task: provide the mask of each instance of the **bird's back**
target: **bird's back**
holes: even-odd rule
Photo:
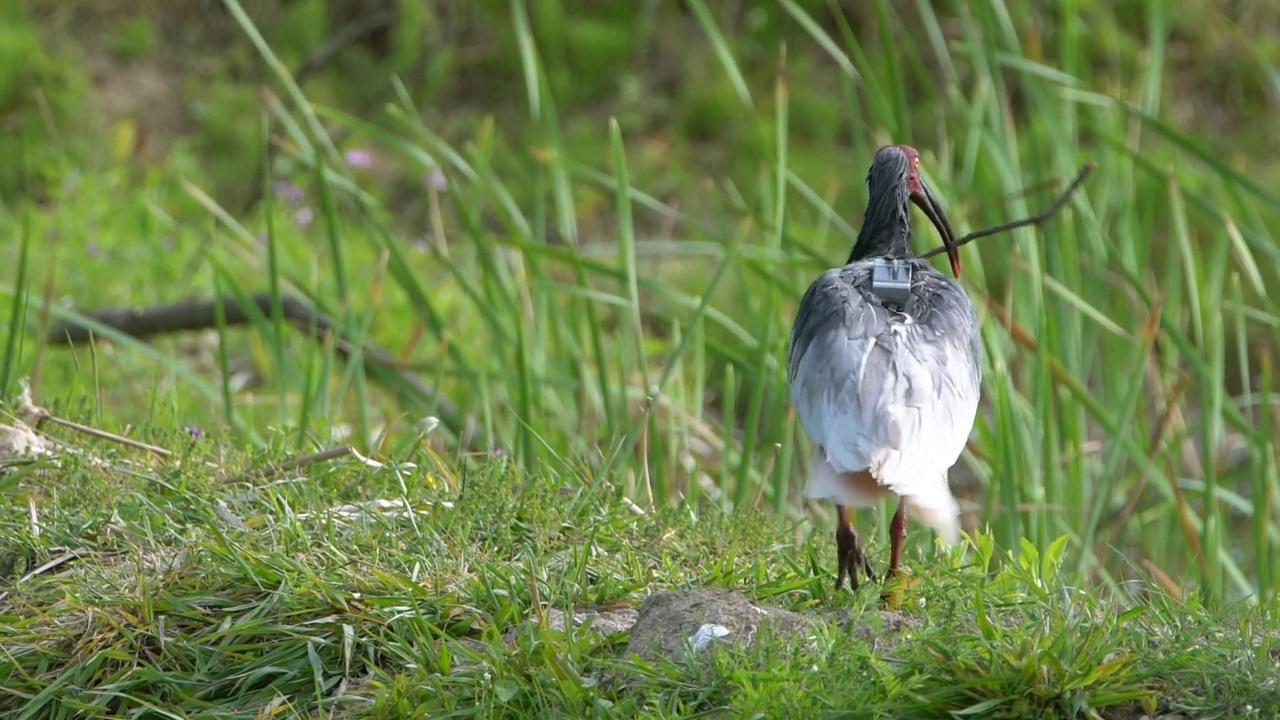
[[[913,484],[942,474],[959,458],[975,418],[981,378],[982,346],[972,302],[959,284],[917,259],[908,261],[913,272],[910,293],[904,307],[888,304],[872,292],[872,260],[860,261],[822,273],[803,296],[792,332],[788,363],[788,379],[793,402],[807,434],[824,449],[833,469],[841,473],[869,470],[879,483],[901,494],[909,494]]]

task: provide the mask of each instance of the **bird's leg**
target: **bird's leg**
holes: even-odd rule
[[[837,546],[838,570],[836,585],[837,592],[842,588],[845,576],[849,577],[851,590],[857,591],[859,587],[858,573],[863,571],[872,582],[877,582],[869,561],[862,549],[860,541],[852,526],[847,508],[837,504],[837,526],[835,535]]]
[[[907,533],[906,499],[902,498],[891,522],[890,529],[891,550],[889,571],[886,576],[896,576],[899,569],[902,549]]]
[[[905,602],[907,589],[919,583],[918,579],[914,583],[901,566],[901,555],[906,535],[907,522],[906,499],[902,498],[890,524],[889,532],[891,543],[891,551],[890,566],[885,578],[885,586],[881,593],[881,599],[889,609],[897,609]]]

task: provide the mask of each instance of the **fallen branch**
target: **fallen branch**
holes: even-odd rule
[[[135,338],[144,339],[157,335],[216,327],[216,306],[212,300],[189,299],[167,305],[144,308],[111,308],[94,311],[86,316],[102,324]],[[333,328],[333,323],[293,295],[283,295],[281,299],[283,317],[294,324],[312,326],[317,339],[327,335]],[[90,328],[70,322],[65,322],[51,328],[48,339],[51,343],[66,344],[88,341],[94,334]],[[251,323],[251,315],[236,299],[228,297],[222,302],[227,326]],[[272,313],[271,295],[264,293],[250,296],[252,303],[260,313],[269,318]]]
[[[172,457],[173,453],[167,449],[132,439],[102,430],[47,414],[43,416],[43,420],[63,426],[91,436],[139,449],[145,450],[161,457]]]
[[[1083,167],[1069,186],[1048,209],[1039,214],[1030,217],[968,233],[954,243],[959,247],[981,238],[1030,225],[1039,226],[1057,214],[1096,166],[1095,161],[1088,161]],[[946,252],[946,246],[939,246],[920,255],[923,260]]]
[[[54,416],[45,408],[35,405],[31,398],[31,386],[25,386],[19,400],[16,414],[20,421],[37,431],[41,423],[48,421],[77,431],[81,433],[138,449],[144,450],[165,458],[172,457],[173,453],[164,448],[139,441],[103,430]]]
[[[282,317],[320,343],[332,338],[343,361],[350,362],[357,353],[371,378],[391,387],[402,384],[435,408],[435,413],[465,447],[472,447],[477,424],[471,416],[463,417],[456,404],[436,391],[434,386],[417,375],[401,369],[402,364],[386,351],[371,345],[354,342],[337,332],[334,322],[294,295],[280,296]],[[167,305],[144,308],[107,308],[88,313],[86,317],[129,336],[142,339],[164,334],[217,327],[217,305],[213,300],[190,299]],[[47,335],[50,344],[71,344],[88,341],[93,335],[92,329],[70,322],[64,322],[52,328]],[[222,309],[226,326],[250,324],[255,316],[235,298],[223,298]],[[269,319],[273,314],[272,296],[266,292],[250,295],[251,308]]]
[[[298,457],[288,462],[280,464],[270,464],[258,469],[250,471],[226,480],[226,484],[233,484],[250,480],[272,477],[316,463],[339,458],[354,453],[354,448],[349,445],[329,449],[316,453]]]

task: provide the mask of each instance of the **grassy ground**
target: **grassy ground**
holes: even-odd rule
[[[112,458],[114,470],[65,459],[55,482],[28,493],[32,505],[9,504],[0,520],[1,563],[32,568],[6,590],[0,615],[0,707],[15,717],[288,717],[320,710],[325,717],[912,717],[1136,717],[1157,712],[1195,717],[1274,717],[1280,710],[1275,668],[1280,642],[1267,615],[1256,609],[1208,610],[1198,602],[1178,603],[1154,587],[1115,596],[1073,588],[1059,568],[1066,542],[1010,563],[985,535],[969,553],[913,555],[908,561],[922,584],[912,591],[895,631],[884,625],[874,587],[854,595],[833,593],[828,537],[796,541],[762,514],[668,509],[637,515],[611,482],[583,483],[574,474],[524,476],[503,457],[443,461],[424,450],[377,469],[350,457],[249,484],[228,484],[210,465],[234,474],[266,464],[274,455],[226,453],[219,439],[172,434],[182,462],[159,464],[104,443],[85,448]],[[539,609],[636,607],[654,590],[704,586],[737,588],[755,601],[812,614],[837,609],[847,624],[823,626],[800,645],[766,637],[749,649],[723,649],[693,662],[639,664],[628,684],[608,681],[624,666],[625,633],[603,637],[582,628],[570,633],[539,624]],[[48,477],[47,467],[27,466],[19,478]],[[54,433],[85,447],[75,434]]]
[[[306,695],[372,697],[388,715],[462,687],[484,695],[477,712],[515,713],[505,702],[604,714],[647,701],[655,714],[782,701],[929,713],[994,700],[1051,704],[1061,717],[1114,699],[1138,708],[1273,707],[1265,679],[1280,563],[1273,367],[1280,317],[1275,298],[1280,159],[1270,126],[1280,75],[1274,16],[1261,1],[1222,9],[1100,2],[1063,3],[1055,15],[1026,4],[771,2],[748,7],[644,2],[626,12],[577,2],[413,4],[391,31],[351,44],[311,71],[313,51],[361,14],[357,3],[185,4],[182,10],[34,0],[7,4],[0,20],[0,150],[15,161],[0,166],[0,396],[13,397],[24,377],[53,413],[230,466],[350,443],[369,457],[421,466],[405,473],[313,465],[302,483],[229,487],[191,458],[143,469],[26,467],[2,477],[7,677],[22,679],[6,702],[36,709],[170,691],[198,703],[232,696],[245,709],[279,696],[305,711]],[[664,584],[724,584],[792,608],[850,602],[829,596],[829,508],[806,507],[797,493],[810,451],[789,407],[781,370],[792,313],[808,281],[848,253],[865,199],[862,178],[875,147],[912,142],[959,233],[1030,213],[1088,159],[1098,163],[1084,190],[1052,224],[966,247],[966,285],[980,310],[987,353],[983,404],[968,452],[952,474],[969,527],[997,549],[990,564],[914,557],[923,580],[914,639],[876,652],[839,636],[809,656],[766,647],[716,666],[654,677],[647,698],[606,696],[586,682],[620,645],[537,633],[514,655],[497,652],[495,633],[531,616],[527,573],[547,573],[541,599],[561,605],[635,601]],[[274,318],[144,344],[104,332],[94,345],[46,346],[49,327],[100,307],[263,293],[301,296],[327,313],[356,348],[375,343],[433,388],[406,387],[384,365],[352,363]],[[426,513],[338,525],[299,514],[389,496]],[[464,476],[498,493],[515,484],[534,519],[465,504]],[[1018,573],[1064,538],[1061,569],[1043,587]],[[464,634],[491,647],[453,669],[437,648]],[[885,508],[860,514],[859,527],[884,547]],[[31,629],[64,622],[63,645],[46,645]],[[1070,606],[1053,583],[1089,589]],[[1080,653],[1058,668],[1041,649]],[[726,533],[741,533],[739,546],[711,551]],[[146,646],[95,660],[91,649]],[[623,496],[646,511],[642,520],[620,510]],[[357,607],[345,591],[389,600]],[[1133,600],[1130,580],[1161,592]],[[484,460],[460,460],[462,439]],[[834,672],[808,674],[816,656]],[[572,582],[549,559],[576,567]]]

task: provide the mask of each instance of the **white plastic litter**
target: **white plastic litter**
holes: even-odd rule
[[[693,649],[699,651],[705,648],[712,640],[730,635],[731,631],[723,625],[715,624],[703,624],[694,635],[689,638],[689,642]]]

